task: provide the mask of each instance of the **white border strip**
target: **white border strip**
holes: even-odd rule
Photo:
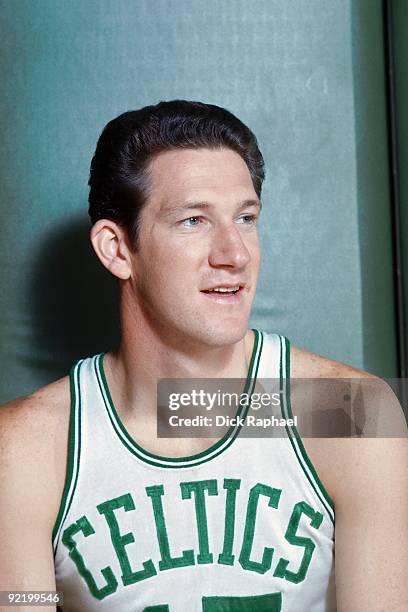
[[[75,401],[73,409],[74,425],[74,438],[73,463],[71,479],[68,492],[65,501],[65,506],[58,530],[53,541],[54,555],[56,554],[59,542],[60,534],[72,501],[74,491],[76,487],[79,463],[79,451],[80,445],[79,434],[80,412],[79,376],[79,368],[84,360],[80,360],[75,367],[73,374],[74,389]],[[69,421],[69,433],[71,430],[71,420]],[[70,403],[70,419],[71,419],[71,405]],[[68,443],[70,447],[70,438]],[[70,459],[70,455],[68,452],[68,456]]]
[[[333,522],[335,518],[333,511],[321,491],[320,486],[305,460],[295,432],[293,426],[287,425],[290,434],[291,440],[296,450],[295,454],[303,470],[307,481],[310,479],[312,481],[307,483],[310,487],[311,482],[315,485],[311,487],[317,497],[330,516]],[[286,402],[287,394],[286,362],[286,343],[284,337],[281,336],[282,364],[282,376],[283,398],[283,406],[284,418],[288,419],[290,418]],[[312,464],[310,457],[309,460]]]

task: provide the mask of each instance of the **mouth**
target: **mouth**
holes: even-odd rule
[[[245,289],[245,285],[239,284],[232,285],[226,284],[228,285],[220,285],[207,289],[201,291],[205,296],[214,301],[218,303],[235,303],[240,301]]]

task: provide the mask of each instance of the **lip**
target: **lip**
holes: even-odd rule
[[[227,305],[231,305],[241,303],[243,299],[244,292],[246,287],[243,284],[237,283],[233,284],[221,284],[216,286],[230,288],[235,287],[239,285],[239,290],[235,293],[207,292],[210,290],[201,290],[202,295],[207,299],[214,303]]]
[[[239,286],[240,290],[246,288],[246,283],[237,281],[239,282],[232,283],[230,282],[225,283],[219,282],[221,283],[211,285],[210,287],[205,288],[200,291],[205,292],[206,292],[210,291],[215,288],[219,287],[228,288],[228,289],[233,288]]]

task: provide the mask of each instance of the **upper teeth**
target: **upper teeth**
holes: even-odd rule
[[[222,292],[233,292],[239,290],[239,286],[235,286],[237,287],[228,288],[224,287],[217,287],[213,289],[211,289],[211,291]]]

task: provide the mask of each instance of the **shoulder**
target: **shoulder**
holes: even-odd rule
[[[367,488],[374,494],[379,489],[373,483],[388,481],[389,486],[406,478],[406,471],[408,446],[406,421],[401,405],[394,392],[385,380],[360,369],[296,347],[291,347],[291,369],[292,405],[294,414],[299,413],[303,425],[298,429],[305,447],[337,509],[355,503],[365,490],[365,499],[369,498]],[[305,391],[312,379],[313,394],[311,402],[304,402]]]
[[[11,441],[15,444],[19,440],[29,445],[37,443],[46,444],[50,439],[51,434],[56,433],[61,425],[69,419],[70,394],[70,384],[69,375],[37,390],[29,395],[20,397],[9,402],[0,407],[0,439],[3,445]]]
[[[52,545],[52,532],[58,513],[65,480],[67,458],[70,393],[69,378],[65,377],[29,395],[10,402],[0,408],[0,541],[7,554],[0,555],[0,589],[20,588],[35,589],[41,585],[50,590],[55,589],[54,564]]]
[[[394,434],[398,437],[406,432],[406,420],[400,403],[392,388],[384,379],[358,368],[349,365],[294,346],[291,351],[290,375],[296,389],[296,381],[300,387],[304,381],[304,388],[309,389],[313,383],[313,396],[317,402],[322,401],[325,409],[333,412],[340,409],[346,415],[357,420],[363,420],[365,429],[360,432],[368,437],[389,437]]]
[[[295,378],[355,378],[376,379],[377,377],[365,371],[346,364],[312,352],[310,352],[299,347],[291,345],[290,355],[291,361],[291,375]]]
[[[44,519],[52,522],[57,513],[65,479],[70,409],[70,383],[68,375],[26,396],[18,398],[0,407],[0,473],[3,499],[8,496],[12,505],[18,503],[31,504],[32,510],[39,510]]]

